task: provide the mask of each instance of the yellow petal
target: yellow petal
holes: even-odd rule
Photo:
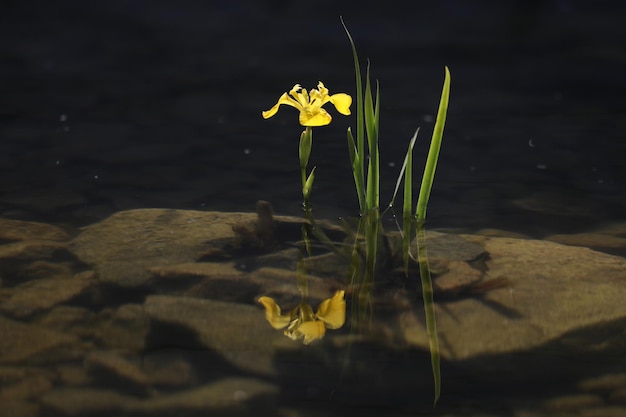
[[[308,126],[312,127],[328,125],[332,119],[331,115],[322,108],[317,109],[313,113],[310,108],[305,108],[300,111],[299,121],[302,126]]]
[[[317,88],[320,93],[324,96],[328,95],[328,90],[323,83],[324,82],[318,81],[318,88]]]
[[[281,315],[281,309],[272,298],[264,296],[258,298],[258,302],[264,306],[265,310],[265,317],[272,327],[276,329],[280,329],[286,327],[289,323],[291,319],[291,315]]]
[[[319,321],[308,321],[300,324],[300,326],[295,330],[294,334],[294,338],[304,337],[303,343],[308,345],[315,340],[323,338],[325,334],[325,327],[323,322]]]
[[[339,289],[332,297],[323,301],[318,308],[316,317],[324,323],[327,328],[332,329],[337,329],[343,326],[345,322],[345,315],[346,305],[344,297],[345,291]]]
[[[302,110],[302,106],[293,98],[289,96],[290,95],[284,92],[278,101],[272,108],[267,111],[262,111],[262,115],[264,119],[268,119],[277,113],[280,105],[285,104],[297,108],[298,110]]]
[[[352,102],[352,98],[350,95],[343,93],[338,93],[330,96],[330,101],[336,108],[338,112],[344,115],[351,115],[350,108]]]

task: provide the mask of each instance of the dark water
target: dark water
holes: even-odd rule
[[[151,207],[202,210],[253,211],[256,200],[269,200],[278,214],[301,214],[297,149],[300,130],[294,109],[284,108],[272,119],[264,121],[260,115],[297,82],[310,89],[321,79],[332,92],[354,93],[353,59],[338,16],[343,16],[356,41],[363,62],[370,58],[372,75],[381,85],[381,192],[383,203],[390,198],[408,141],[416,128],[421,127],[414,166],[423,167],[446,64],[452,72],[450,109],[428,214],[429,227],[473,232],[491,227],[537,237],[594,230],[626,220],[626,137],[626,99],[625,6],[617,2],[597,2],[592,6],[580,1],[418,2],[409,8],[389,2],[323,1],[292,4],[288,1],[58,1],[11,1],[0,2],[0,217],[60,224],[73,228],[92,224],[122,210]],[[566,381],[569,374],[592,376],[611,371],[615,357],[605,358],[593,348],[574,358],[560,356],[562,346],[556,342],[526,352],[480,357],[461,363],[444,363],[448,399],[435,413],[454,415],[522,415],[527,398],[538,403],[574,387]],[[345,129],[356,121],[334,113],[333,124],[315,130],[311,165],[317,165],[312,202],[317,217],[353,216],[358,208],[349,166]],[[377,404],[376,390],[360,410],[358,395],[345,399],[345,411],[378,416],[378,410],[399,410],[397,416],[430,413],[431,391],[418,402],[429,405],[414,411],[411,383],[432,388],[426,352],[378,352],[363,347],[363,367],[381,368],[377,387],[385,388],[385,366],[402,369],[420,381],[395,379],[385,390],[385,404]],[[518,372],[495,382],[474,372],[483,366]],[[280,370],[282,375],[311,372],[313,380],[317,375],[306,362]],[[602,329],[617,336],[610,352],[623,352],[623,328]],[[326,403],[310,402],[310,415],[324,415]],[[286,396],[298,388],[281,381]],[[469,373],[481,384],[463,384]],[[291,364],[289,349],[279,363]],[[510,404],[511,392],[519,393],[518,403]],[[332,388],[324,387],[321,394],[333,398]],[[293,400],[300,406],[311,398]]]
[[[297,82],[310,89],[322,79],[332,92],[354,92],[351,54],[338,17],[343,15],[355,38],[363,61],[371,59],[372,74],[381,84],[382,201],[389,200],[406,145],[416,126],[422,128],[416,151],[416,167],[422,167],[446,64],[452,71],[451,105],[429,213],[433,227],[502,228],[535,235],[593,229],[597,225],[624,218],[624,95],[623,6],[604,2],[593,7],[570,1],[504,2],[443,2],[406,9],[401,6],[327,2],[293,5],[286,2],[91,2],[4,2],[1,11],[1,197],[3,216],[85,225],[125,208],[161,207],[250,211],[258,198],[272,202],[279,213],[298,214],[300,205],[297,159],[298,127],[293,109],[287,109],[265,122],[259,112],[270,107],[281,93]],[[312,164],[318,166],[313,202],[319,216],[334,217],[354,214],[356,207],[346,149],[345,128],[355,121],[338,115],[330,126],[316,130]]]

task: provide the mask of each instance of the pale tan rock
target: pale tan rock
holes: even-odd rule
[[[40,416],[40,410],[39,405],[33,402],[18,400],[13,400],[9,401],[2,401],[2,407],[0,407],[0,417],[36,417]]]
[[[63,242],[59,242],[50,240],[26,240],[0,245],[0,261],[9,260],[19,260],[21,261],[28,260],[51,259],[55,253],[61,252],[67,250],[67,244]]]
[[[52,389],[54,376],[50,373],[41,372],[41,373],[27,377],[13,384],[7,385],[3,385],[0,391],[0,404],[3,404],[8,401],[30,399],[35,398],[47,391]]]
[[[586,379],[580,382],[578,386],[581,390],[588,391],[608,391],[618,389],[626,389],[626,373],[612,373],[597,377]]]
[[[171,394],[162,394],[145,399],[123,394],[112,390],[89,388],[58,388],[47,392],[39,399],[43,410],[66,416],[101,415],[112,415],[131,412],[135,415],[162,415],[194,413],[203,412],[209,415],[213,412],[220,412],[229,411],[229,415],[238,416],[250,415],[253,411],[257,413],[264,411],[273,410],[279,388],[268,382],[252,378],[232,377],[218,380],[209,384]]]
[[[95,338],[105,346],[135,352],[141,352],[145,347],[145,340],[150,331],[150,319],[144,310],[143,306],[138,304],[125,304],[116,309],[114,313],[109,317],[101,318],[102,324],[95,331]]]
[[[599,407],[593,407],[584,409],[579,412],[576,416],[585,417],[624,417],[626,414],[626,407],[622,406],[614,405],[609,406]]]
[[[626,238],[608,234],[594,233],[579,233],[577,234],[556,234],[545,237],[546,240],[568,245],[585,247],[597,249],[626,249]]]
[[[118,379],[138,385],[149,385],[149,377],[138,365],[138,361],[133,361],[126,358],[119,354],[112,351],[92,351],[87,354],[84,361],[85,368],[93,374],[98,372],[105,373]]]
[[[604,400],[599,395],[587,394],[577,394],[575,395],[563,396],[551,399],[545,402],[543,406],[546,410],[553,411],[578,411],[585,408],[596,407],[604,404]]]
[[[83,293],[96,283],[92,271],[87,271],[70,277],[56,278],[49,278],[30,281],[20,285],[14,288],[11,296],[0,305],[0,311],[10,316],[23,318],[38,312],[44,311],[69,300]]]
[[[31,240],[43,240],[64,241],[70,239],[70,235],[63,229],[57,226],[48,224],[35,222],[14,220],[0,218],[0,240],[18,241]]]
[[[0,364],[14,364],[23,362],[29,360],[36,362],[45,361],[49,358],[53,360],[54,356],[51,352],[60,347],[67,347],[77,343],[77,339],[71,336],[44,328],[36,325],[26,324],[5,318],[0,316],[0,335],[12,335],[9,337],[0,337]]]
[[[261,292],[259,283],[249,278],[249,274],[236,268],[233,262],[197,262],[150,268],[150,272],[160,279],[154,281],[153,287],[158,289],[163,287],[163,291],[173,295],[182,295],[192,297],[213,299],[232,302],[252,303]]]
[[[40,397],[39,402],[43,410],[50,414],[54,413],[65,416],[82,416],[92,414],[104,414],[113,415],[140,403],[139,399],[116,392],[117,391],[92,388],[64,388],[52,389]]]
[[[171,386],[188,385],[196,380],[190,364],[179,356],[181,355],[155,352],[145,353],[139,356],[127,355],[122,352],[109,350],[110,351],[91,351],[84,360],[84,366],[95,379],[111,381],[115,383],[122,383],[131,384],[141,388],[153,386]]]
[[[83,307],[64,305],[58,305],[49,311],[36,322],[50,329],[57,330],[69,334],[77,335],[82,338],[89,339],[93,337],[95,330],[95,325],[98,320],[97,314],[90,310]]]
[[[440,303],[435,299],[436,317],[440,338],[446,342],[441,345],[443,357],[453,359],[466,359],[474,356],[532,349],[562,336],[567,332],[589,328],[595,324],[604,324],[622,320],[626,317],[626,262],[624,258],[608,255],[585,248],[566,246],[551,242],[505,238],[488,238],[485,242],[485,248],[489,254],[487,278],[507,278],[510,286],[489,291],[480,297],[471,297],[452,302]],[[399,319],[406,339],[411,343],[428,349],[423,312],[419,311],[401,313]],[[614,337],[608,325],[606,332],[606,338]],[[601,337],[594,333],[594,338]]]
[[[149,282],[151,275],[148,269],[160,266],[193,262],[199,259],[211,248],[218,248],[233,242],[236,237],[231,226],[256,219],[256,214],[189,211],[158,209],[140,209],[117,213],[99,223],[87,227],[71,243],[72,250],[81,260],[94,268],[103,282],[114,283],[123,287],[133,287],[143,285]]]
[[[133,405],[131,409],[152,415],[157,415],[173,413],[178,414],[195,413],[203,411],[210,415],[212,410],[228,410],[229,415],[244,416],[255,414],[265,415],[264,413],[274,411],[275,404],[279,393],[279,388],[269,382],[253,378],[229,377],[201,386],[177,393],[156,397]]]
[[[437,276],[434,282],[435,290],[439,292],[445,292],[451,295],[455,293],[458,293],[479,282],[483,276],[482,272],[472,267],[465,262],[457,261],[452,261],[448,263],[448,270],[441,275]]]
[[[143,307],[152,320],[163,323],[173,324],[192,331],[196,340],[206,347],[218,352],[234,365],[242,369],[253,370],[258,372],[273,373],[272,357],[274,350],[273,343],[276,338],[285,338],[282,333],[275,330],[268,324],[265,318],[263,309],[259,306],[183,297],[159,295],[148,296]],[[182,348],[193,341],[183,339],[173,340],[166,334],[161,334],[162,343],[180,343]]]

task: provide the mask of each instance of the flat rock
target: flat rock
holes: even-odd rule
[[[479,355],[528,350],[558,338],[571,331],[588,329],[597,324],[618,323],[626,317],[626,273],[626,259],[583,248],[562,245],[548,241],[520,240],[509,238],[486,238],[483,244],[489,255],[487,276],[491,278],[506,278],[510,283],[509,287],[486,292],[482,297],[472,297],[444,303],[436,303],[437,324],[441,340],[446,340],[441,346],[442,357],[452,359],[463,359]],[[423,312],[401,314],[405,339],[424,348],[428,348]],[[600,336],[594,333],[592,340]]]
[[[0,218],[0,240],[16,241],[29,240],[44,240],[63,241],[71,239],[69,235],[64,229],[56,226],[43,223],[15,220]]]
[[[28,401],[14,400],[9,401],[3,401],[0,410],[0,417],[38,417],[40,414],[39,406]]]
[[[139,367],[139,361],[134,361],[112,351],[92,351],[87,354],[84,361],[85,368],[92,373],[104,373],[117,379],[141,386],[149,384],[149,376]]]
[[[83,416],[92,414],[101,415],[113,415],[118,414],[132,406],[139,404],[141,400],[114,391],[94,388],[67,388],[57,388],[47,392],[39,398],[39,402],[46,415],[50,414],[68,416]]]
[[[46,392],[39,400],[42,408],[51,414],[69,416],[102,415],[113,415],[127,413],[134,415],[177,415],[196,414],[203,411],[207,416],[211,413],[228,412],[228,416],[247,416],[254,412],[271,410],[274,398],[278,395],[278,388],[267,382],[251,378],[227,378],[195,388],[171,394],[158,395],[145,399],[127,395],[111,390],[92,388],[59,388]]]
[[[230,377],[208,384],[174,394],[160,396],[134,405],[132,409],[150,415],[183,415],[190,413],[206,412],[208,416],[212,412],[220,412],[235,416],[262,415],[266,412],[274,411],[275,404],[279,391],[278,387],[266,381],[253,378]]]
[[[48,328],[63,332],[63,333],[72,334],[87,339],[91,339],[94,334],[96,326],[95,325],[98,321],[98,315],[89,309],[82,307],[67,305],[58,305],[49,310],[46,314],[41,316],[37,321],[37,323]]]
[[[447,261],[462,261],[467,262],[475,259],[485,253],[485,248],[481,245],[472,242],[460,235],[447,234],[434,232],[427,232],[427,251],[429,259],[443,259]]]
[[[563,244],[591,248],[599,250],[619,250],[626,251],[626,238],[610,234],[598,233],[579,233],[577,234],[556,234],[545,237],[545,240],[547,240]]]
[[[146,313],[142,305],[138,304],[124,304],[118,308],[109,316],[101,319],[102,322],[95,331],[95,338],[104,346],[136,352],[142,351],[146,345],[146,338],[150,330],[150,318]]]
[[[224,301],[250,303],[259,293],[259,284],[249,279],[248,273],[238,270],[232,262],[219,263],[215,262],[197,262],[166,266],[153,267],[148,269],[159,280],[154,280],[154,287],[168,289],[172,291],[183,286],[182,294],[194,297],[215,299]]]
[[[193,379],[193,371],[190,364],[179,357],[175,354],[153,353],[134,356],[111,350],[103,351],[91,351],[85,358],[84,366],[92,376],[96,376],[101,381],[108,381],[114,385],[124,383],[143,388],[156,385],[161,386],[167,386],[188,385]]]
[[[42,372],[22,379],[20,381],[14,384],[3,384],[2,389],[0,392],[0,403],[4,404],[5,402],[17,400],[26,400],[36,397],[49,390],[53,387],[54,374],[50,372]]]
[[[93,267],[101,281],[116,284],[123,287],[134,287],[147,284],[152,274],[147,269],[167,265],[172,265],[197,261],[207,250],[221,247],[235,238],[232,225],[256,220],[256,214],[189,211],[161,209],[140,209],[116,213],[103,221],[87,227],[71,243],[71,249],[79,259]]]
[[[66,243],[48,240],[26,240],[0,245],[0,261],[11,260],[28,260],[51,259],[55,253],[62,251],[66,251],[67,247]]]
[[[73,344],[78,340],[71,336],[35,325],[27,324],[5,318],[0,316],[0,335],[4,335],[0,340],[0,364],[15,364],[30,360],[44,359],[56,348]]]
[[[22,318],[30,316],[38,312],[48,310],[55,306],[65,302],[81,294],[89,288],[95,283],[94,275],[92,271],[87,271],[70,277],[62,278],[46,278],[27,282],[14,288],[11,296],[0,305],[0,311],[8,315],[15,317]]]
[[[163,323],[173,324],[190,330],[202,346],[212,349],[218,353],[233,365],[242,369],[268,373],[273,371],[272,363],[273,343],[274,338],[284,337],[269,326],[265,319],[263,309],[257,306],[185,297],[158,295],[153,295],[146,298],[144,305],[144,310],[152,320],[156,320]],[[164,341],[168,340],[167,334],[163,334]]]

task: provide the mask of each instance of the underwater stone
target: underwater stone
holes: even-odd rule
[[[83,416],[92,414],[103,415],[106,413],[112,415],[139,403],[141,400],[110,390],[92,388],[57,388],[49,391],[40,397],[39,401],[44,411],[43,415]]]
[[[153,339],[147,348],[154,348],[164,345],[186,348],[196,348],[195,343],[215,351],[233,366],[250,371],[273,373],[272,359],[274,338],[285,337],[275,331],[265,322],[264,312],[257,306],[203,299],[160,295],[152,295],[147,297],[143,307],[153,321],[153,334],[161,339]],[[187,338],[181,336],[185,328],[189,333]],[[178,334],[177,340],[172,340],[172,334]],[[171,325],[164,327],[159,325],[159,323]],[[174,324],[178,329],[170,327]]]
[[[126,304],[119,307],[110,317],[102,317],[103,323],[95,330],[95,337],[99,342],[105,346],[132,351],[142,351],[145,347],[145,340],[150,330],[150,319],[144,310],[142,305],[136,304]],[[99,314],[103,316],[107,314]]]
[[[177,264],[195,261],[210,248],[220,247],[231,241],[235,236],[230,226],[245,219],[250,220],[255,218],[255,214],[208,212],[160,209],[141,209],[116,213],[103,221],[87,227],[80,235],[71,242],[71,249],[82,261],[92,266],[96,271],[101,281],[113,283],[122,287],[134,287],[147,284],[150,280],[151,275],[148,269],[152,267]]]
[[[0,335],[10,335],[10,337],[0,337],[0,364],[14,364],[32,360],[36,362],[47,358],[54,355],[52,351],[56,348],[73,344],[78,341],[75,337],[47,329],[42,326],[27,324],[5,318],[0,316]]]
[[[47,240],[60,241],[69,240],[70,236],[66,231],[59,227],[43,223],[5,219],[0,218],[0,240],[18,241],[27,240]]]
[[[482,355],[528,351],[552,343],[569,350],[585,350],[590,348],[582,343],[586,340],[612,341],[615,331],[626,319],[626,259],[583,248],[563,245],[546,241],[505,238],[485,238],[485,248],[491,257],[486,263],[488,277],[506,279],[509,285],[484,293],[441,302],[435,296],[435,307],[440,338],[447,342],[441,346],[442,358],[460,360]],[[404,336],[409,343],[428,348],[423,312],[402,313],[400,317]],[[497,362],[491,361],[481,365],[486,367]],[[613,344],[604,343],[609,350]]]
[[[51,259],[55,253],[67,251],[67,244],[49,240],[26,240],[17,242],[0,245],[0,261],[13,260],[28,260]]]
[[[72,277],[52,278],[33,280],[15,287],[10,298],[0,305],[0,311],[10,316],[22,318],[27,317],[38,312],[50,309],[55,306],[65,302],[83,293],[95,283],[92,272],[88,271],[83,273],[77,274]]]
[[[232,377],[218,380],[212,383],[177,393],[155,397],[138,404],[134,404],[133,409],[151,415],[182,415],[186,413],[204,412],[209,413],[214,412],[218,415],[240,416],[259,415],[278,415],[274,408],[279,392],[279,388],[270,382],[254,378]]]

